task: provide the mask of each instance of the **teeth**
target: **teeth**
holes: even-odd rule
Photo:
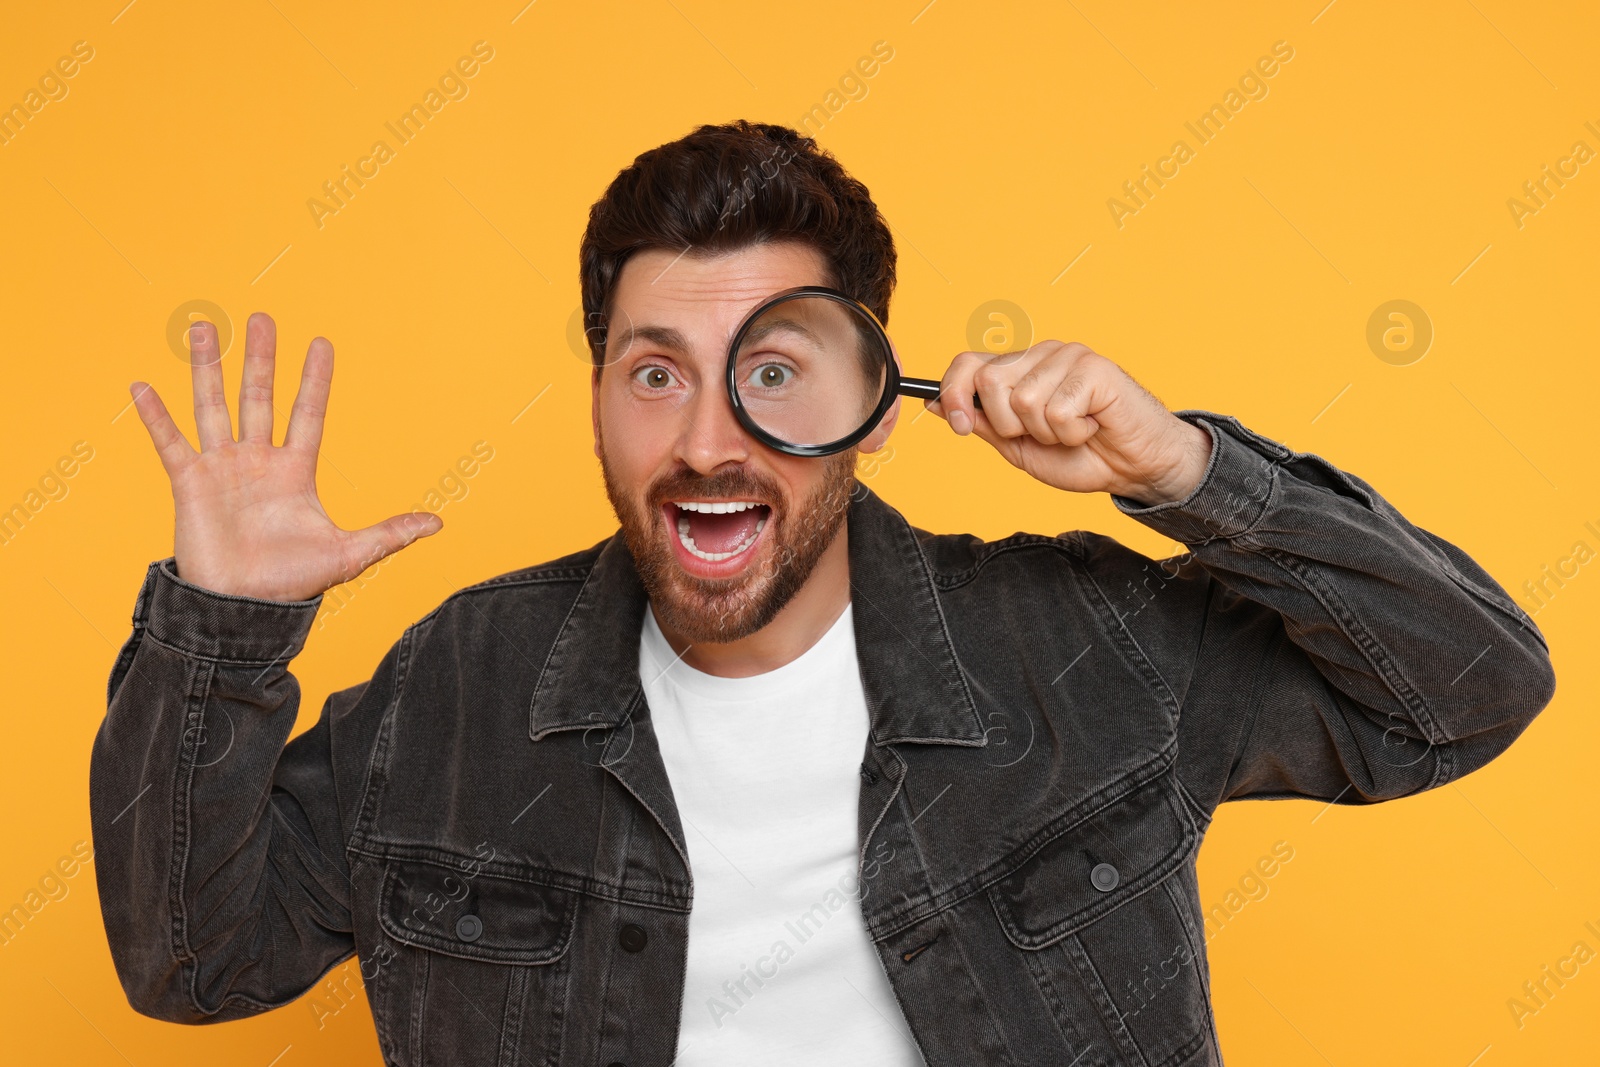
[[[674,501],[675,505],[682,510],[716,514],[735,513],[761,506],[760,502],[742,501],[714,502],[700,501]]]
[[[697,547],[690,532],[689,521],[685,515],[680,513],[677,523],[677,533],[682,544],[692,555],[705,561],[716,562],[736,556],[749,548],[759,536],[767,521],[765,516],[759,518],[753,531],[743,542],[732,551],[724,552],[706,552]],[[732,505],[733,509],[744,510],[746,506]]]

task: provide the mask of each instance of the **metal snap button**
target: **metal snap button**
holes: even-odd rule
[[[481,935],[483,928],[482,920],[474,914],[464,914],[456,920],[455,929],[457,937],[464,942],[472,942],[477,940]]]
[[[1120,879],[1119,873],[1115,867],[1108,863],[1102,863],[1094,865],[1090,873],[1091,884],[1098,890],[1106,893],[1116,887]]]
[[[648,936],[644,928],[631,923],[621,926],[619,933],[619,944],[626,952],[637,953],[644,949],[648,940]]]

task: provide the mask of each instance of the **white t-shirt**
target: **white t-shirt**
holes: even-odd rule
[[[923,1062],[864,928],[857,880],[859,770],[868,739],[868,715],[858,669],[851,612],[848,606],[826,634],[799,657],[774,671],[752,677],[726,678],[699,672],[677,657],[647,609],[641,639],[640,676],[686,838],[694,885],[677,1067],[707,1067],[825,1063],[832,1067],[919,1067]]]

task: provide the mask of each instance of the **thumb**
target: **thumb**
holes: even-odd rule
[[[1019,468],[1023,468],[1023,456],[1024,442],[1030,438],[1008,438],[1001,436],[981,409],[976,409],[973,413],[973,424],[972,435],[988,443],[1008,461]]]
[[[364,563],[363,569],[396,552],[422,537],[431,535],[442,529],[442,518],[432,513],[417,511],[392,517],[353,533]]]

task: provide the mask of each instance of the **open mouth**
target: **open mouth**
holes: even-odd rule
[[[685,556],[699,564],[691,569],[703,572],[713,569],[719,572],[734,570],[757,543],[771,516],[771,506],[757,501],[741,500],[710,501],[680,500],[663,503],[662,510],[668,528],[675,536],[681,559]]]

